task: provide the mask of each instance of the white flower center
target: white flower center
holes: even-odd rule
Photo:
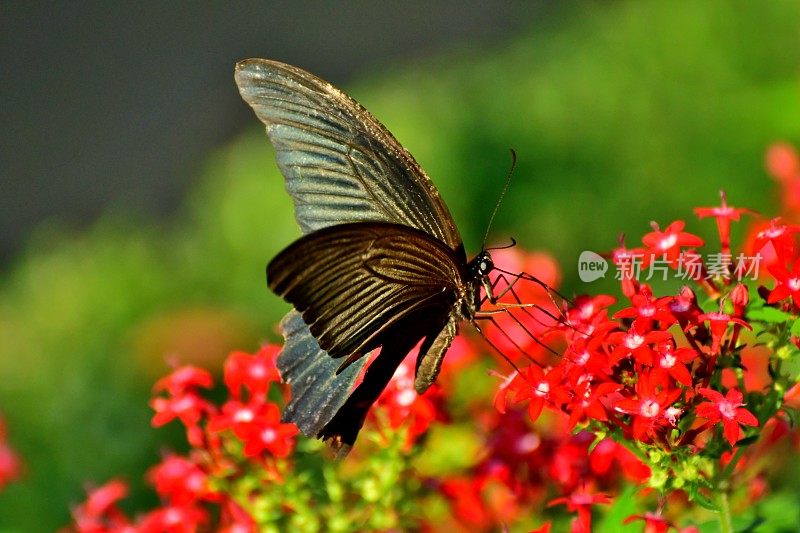
[[[662,239],[659,244],[659,249],[666,250],[672,248],[676,244],[678,236],[674,234],[670,234]]]
[[[584,351],[575,358],[575,363],[581,366],[585,365],[588,361],[591,355],[587,352],[589,351]]]
[[[535,394],[538,396],[542,397],[546,396],[549,392],[550,388],[548,383],[543,381],[540,381],[535,388]]]
[[[176,525],[182,522],[183,517],[180,511],[174,508],[169,508],[164,516],[164,522],[168,525]]]
[[[640,414],[647,418],[654,418],[659,414],[660,410],[660,406],[655,400],[649,399],[643,401],[640,406]]]
[[[678,408],[674,407],[670,407],[665,410],[665,416],[671,425],[675,426],[677,423],[677,418],[682,414],[682,410]]]
[[[791,291],[795,292],[799,290],[800,290],[800,278],[796,277],[792,277],[787,280],[787,285]]]
[[[527,433],[516,441],[515,447],[517,452],[521,454],[529,453],[533,451],[539,447],[541,443],[540,437],[535,433]]]
[[[771,239],[774,239],[781,236],[784,232],[784,228],[780,227],[772,227],[774,228],[769,228],[762,233]]]
[[[728,401],[722,401],[718,406],[718,408],[723,417],[730,420],[734,420],[736,413],[736,406],[732,403]]]
[[[644,336],[634,333],[630,333],[632,334],[627,335],[624,342],[625,346],[630,349],[634,349],[640,347],[644,342]]]
[[[251,422],[254,418],[254,414],[252,410],[245,408],[246,409],[241,409],[236,412],[233,417],[235,422]]]
[[[266,443],[270,443],[276,440],[277,436],[277,432],[271,428],[267,428],[262,431],[261,436],[262,441]]]
[[[416,398],[417,395],[415,391],[407,389],[401,391],[397,394],[396,399],[397,403],[402,406],[408,406],[412,404]]]
[[[677,358],[672,354],[667,353],[663,355],[660,361],[660,366],[663,368],[672,368],[675,364],[677,362]]]

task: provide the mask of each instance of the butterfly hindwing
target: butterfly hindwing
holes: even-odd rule
[[[453,253],[443,244],[419,231],[400,225],[380,223],[353,223],[321,230],[298,239],[270,262],[267,269],[268,283],[271,289],[292,304],[298,311],[321,347],[333,357],[353,356],[354,360],[379,345],[382,333],[391,325],[420,309],[434,307],[449,311],[456,299],[458,283],[463,275]]]
[[[359,374],[367,361],[366,357],[356,362],[340,373],[336,372],[340,364],[321,349],[300,316],[296,311],[292,311],[281,321],[280,330],[286,339],[278,359],[278,369],[283,381],[291,386],[293,394],[291,400],[284,409],[283,416],[295,423],[304,434],[315,436],[344,404]]]

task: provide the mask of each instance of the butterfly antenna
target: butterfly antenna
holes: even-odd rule
[[[511,243],[506,245],[500,246],[495,247],[485,248],[484,247],[485,251],[502,250],[512,248],[516,246],[517,244],[517,240],[512,237],[510,237],[510,239]]]
[[[482,243],[481,250],[485,250],[486,244],[493,221],[498,211],[500,205],[508,189],[513,172],[514,172],[517,160],[517,156],[514,149],[510,149],[512,159],[511,166],[508,172],[503,188],[489,220],[484,238]]]

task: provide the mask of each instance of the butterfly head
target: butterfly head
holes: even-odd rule
[[[484,250],[477,255],[468,265],[468,271],[471,278],[476,279],[481,279],[486,277],[494,268],[494,264],[490,255],[489,252]]]

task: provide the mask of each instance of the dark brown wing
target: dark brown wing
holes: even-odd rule
[[[388,130],[358,103],[332,85],[297,67],[266,59],[248,59],[236,64],[235,78],[241,94],[267,128],[267,133],[276,149],[278,164],[285,178],[287,189],[295,203],[296,219],[305,234],[328,226],[359,221],[384,221],[416,228],[445,243],[451,250],[458,250],[462,243],[452,217],[432,182],[415,160],[396,140]]]
[[[279,254],[267,267],[268,284],[272,290],[292,304],[298,310],[322,349],[333,357],[352,356],[351,362],[380,344],[380,335],[387,328],[410,314],[427,307],[437,307],[447,312],[456,300],[463,273],[454,253],[444,244],[420,231],[401,225],[381,223],[352,223],[326,228],[302,237]]]
[[[321,349],[298,313],[293,310],[281,322],[280,329],[285,338],[285,343],[277,363],[278,368],[283,381],[291,386],[292,393],[291,400],[285,408],[283,414],[284,419],[294,422],[304,434],[315,437],[325,425],[341,408],[352,391],[354,384],[369,358],[364,358],[356,362],[340,373],[336,373],[342,361],[332,358]]]

